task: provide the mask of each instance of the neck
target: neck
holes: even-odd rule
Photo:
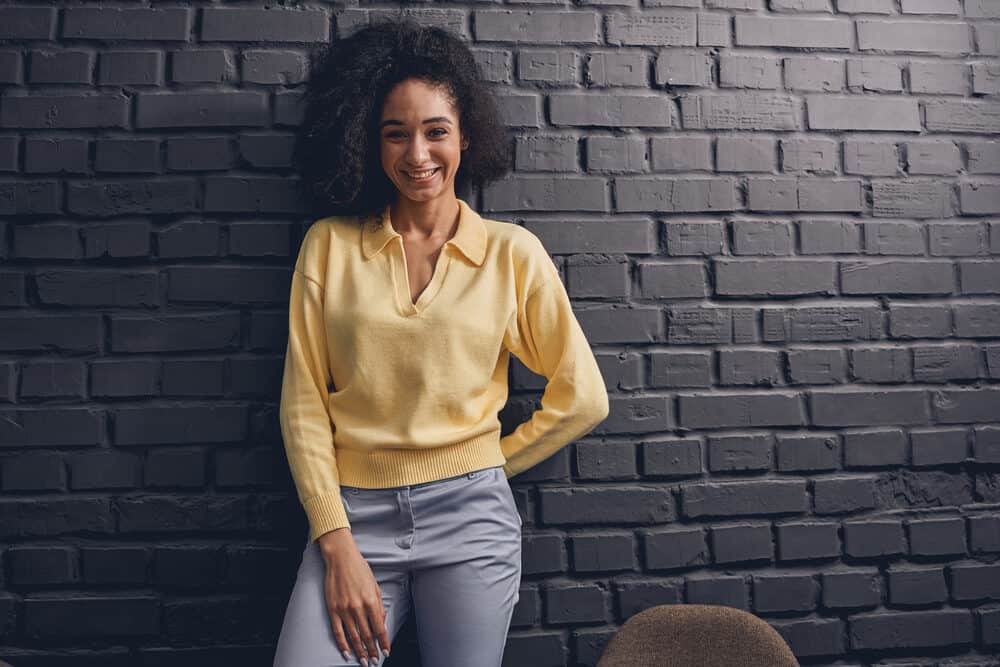
[[[429,201],[416,202],[400,196],[390,207],[391,226],[402,235],[426,239],[440,236],[448,236],[458,219],[460,212],[460,208],[456,195],[438,197]]]

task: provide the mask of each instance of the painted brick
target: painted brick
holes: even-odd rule
[[[929,410],[924,391],[905,389],[881,391],[858,390],[844,391],[831,390],[817,390],[810,393],[811,412],[814,425],[832,427],[855,426],[921,424],[926,422],[929,416]]]
[[[810,56],[784,58],[784,84],[787,89],[792,90],[824,92],[834,92],[843,90],[846,82],[844,61]]]
[[[704,0],[706,7],[719,9],[742,10],[760,10],[765,9],[765,0]]]
[[[674,256],[699,255],[716,255],[722,253],[723,243],[723,225],[719,222],[694,222],[672,221],[666,226],[667,248],[667,254]]]
[[[841,267],[841,289],[844,294],[932,294],[947,295],[955,292],[955,282],[952,262],[943,260],[902,260],[893,260],[857,262],[842,262]]]
[[[729,94],[711,94],[685,95],[681,97],[681,110],[683,127],[687,129],[783,130],[793,130],[800,129],[798,102],[791,96],[750,93],[731,93]]]
[[[728,386],[748,386],[759,385],[772,386],[781,382],[780,354],[774,350],[739,349],[741,350],[719,350],[719,383]],[[732,469],[721,465],[718,460],[724,456],[731,461],[735,453],[734,441],[746,439],[736,437],[731,438],[709,438],[709,449],[710,469],[714,471],[721,469]],[[764,456],[763,444],[770,442],[770,436],[758,436],[750,441],[751,457],[759,462]],[[725,454],[720,453],[721,448],[720,439],[727,445]]]
[[[994,0],[965,0],[965,14],[967,18],[991,18],[1000,19],[1000,5],[997,5]]]
[[[970,141],[962,143],[968,157],[968,172],[975,174],[995,174],[1000,173],[1000,142]]]
[[[530,171],[572,171],[577,165],[577,139],[573,137],[533,135],[528,137],[518,138],[515,142],[515,165],[519,170]]]
[[[772,391],[768,393],[727,393],[686,395],[679,396],[679,423],[686,428],[719,428],[746,427],[751,425],[796,426],[804,424],[803,408],[798,395],[791,393],[779,393]]]
[[[648,85],[647,64],[647,58],[645,54],[637,52],[592,51],[587,53],[585,57],[587,82],[590,86],[603,87],[619,86],[642,87]]]
[[[969,92],[969,67],[966,63],[942,61],[910,61],[909,68],[910,88],[913,93],[930,93],[964,95]]]
[[[193,8],[172,7],[168,8],[70,7],[63,14],[62,36],[71,39],[113,39],[188,41],[193,19]],[[44,25],[48,16],[40,13],[29,25],[38,29]],[[311,31],[305,31],[315,36],[322,32],[322,25]],[[313,18],[320,16],[321,12],[310,12]],[[43,36],[36,34],[35,38],[48,39],[48,35]],[[27,32],[27,25],[20,29]],[[290,14],[299,12],[286,12]]]
[[[652,298],[702,298],[708,295],[707,283],[704,266],[699,262],[683,262],[670,264],[641,264],[639,267],[641,283],[641,293],[643,297]]]
[[[847,382],[847,353],[843,350],[796,348],[785,353],[788,364],[789,384],[842,384]]]
[[[762,56],[747,56],[724,54],[720,57],[719,87],[751,88],[760,89],[777,89],[781,87],[781,63],[777,58]]]
[[[960,185],[960,193],[961,209],[964,214],[989,214],[1000,213],[1000,181],[962,181]]]
[[[521,49],[517,55],[517,71],[519,80],[529,82],[541,82],[560,85],[574,85],[580,80],[580,70],[579,59],[576,53],[560,49]]]
[[[785,341],[804,342],[870,340],[881,337],[881,326],[880,313],[877,307],[832,306],[805,306],[785,308],[771,307],[763,308],[762,319],[763,340],[769,342]]]
[[[1000,55],[1000,23],[990,22],[975,22],[974,27],[977,52],[984,55]]]
[[[948,175],[957,173],[962,167],[961,155],[958,146],[952,141],[912,141],[906,143],[906,153],[907,171],[911,174],[925,174]]]
[[[938,306],[892,304],[890,308],[890,335],[895,338],[942,338],[948,336],[951,329],[950,316],[946,308]]]
[[[770,0],[769,5],[770,10],[776,12],[822,12],[831,13],[832,9],[830,4],[830,0]]]
[[[721,136],[716,141],[716,169],[720,172],[770,172],[775,169],[776,157],[776,140],[765,137]]]
[[[680,212],[707,211],[727,211],[736,209],[735,180],[727,177],[701,178],[623,177],[615,180],[615,196],[619,211],[657,211]]]
[[[732,225],[733,246],[732,251],[734,255],[758,255],[779,256],[792,254],[794,247],[792,226],[788,222],[768,220],[733,220]]]
[[[494,183],[483,191],[483,207],[487,210],[499,208],[518,210],[562,210],[573,208],[582,210],[603,211],[608,210],[607,191],[603,179],[589,177],[571,178],[561,175],[557,177],[535,177],[523,176]]]
[[[825,49],[849,49],[853,46],[852,24],[850,20],[827,18],[801,18],[749,15],[736,15],[735,20],[735,41],[738,46],[762,46]]]
[[[863,207],[861,181],[852,179],[791,178],[748,177],[748,209],[759,211],[861,211]]]
[[[923,231],[923,226],[918,223],[906,222],[879,221],[863,223],[865,250],[865,254],[890,255],[922,255],[926,252]]]
[[[657,95],[637,94],[596,95],[591,93],[554,93],[549,96],[551,121],[555,125],[563,125],[574,126],[578,125],[616,127],[628,126],[637,127],[670,127],[672,123],[672,106],[666,98]]]
[[[993,95],[1000,94],[1000,63],[992,62],[980,62],[972,64],[973,93],[979,95]]]
[[[715,290],[717,295],[728,296],[745,296],[752,297],[835,294],[837,280],[835,263],[821,260],[776,260],[765,264],[752,260],[732,259],[734,260],[716,260],[714,264],[716,279]]]
[[[901,0],[901,4],[902,14],[952,15],[950,16],[958,16],[961,12],[960,0]]]
[[[892,14],[896,12],[896,4],[895,0],[835,0],[837,12],[849,14]]]
[[[537,44],[554,44],[575,43],[600,44],[600,15],[596,12],[582,10],[570,12],[539,10],[509,10],[505,11],[477,10],[473,12],[474,35],[477,41],[492,41]]]
[[[929,131],[981,133],[985,134],[1000,133],[1000,105],[992,102],[976,102],[944,100],[925,102],[926,126]]]
[[[650,154],[652,169],[656,171],[712,171],[712,161],[711,138],[707,136],[673,136],[669,137],[652,137],[650,144]]]
[[[878,180],[872,182],[873,204],[873,214],[877,217],[911,217],[924,218],[949,217],[954,214],[955,210],[953,189],[949,183],[933,180],[901,179],[897,180]]]
[[[855,254],[859,252],[861,245],[857,227],[854,223],[848,221],[826,220],[819,221],[805,220],[799,223],[799,235],[802,254]]]
[[[839,145],[834,139],[782,139],[780,143],[782,158],[782,167],[784,172],[796,172],[835,173],[839,160]]]
[[[806,99],[808,125],[810,129],[877,131],[921,131],[919,108],[916,100],[902,97],[878,96],[880,97],[808,95]]]
[[[707,87],[711,86],[713,62],[711,55],[706,52],[686,49],[668,49],[659,53],[656,60],[655,75],[655,80],[658,85],[668,84],[674,86],[688,86]]]
[[[903,347],[891,347],[887,348],[859,349],[850,350],[852,375],[860,382],[871,383],[886,383],[897,384],[912,381],[910,353],[908,349]]]
[[[849,139],[844,142],[843,148],[844,156],[844,173],[873,176],[893,176],[901,173],[896,146],[892,143],[886,142],[877,142],[853,139]]]
[[[607,16],[607,43],[614,45],[641,46],[695,46],[697,42],[697,21],[695,12],[651,9],[641,13],[630,14],[612,13]]]
[[[857,26],[858,48],[863,51],[871,51],[961,54],[970,53],[972,49],[971,33],[968,25],[964,23],[940,21],[927,22],[919,21],[889,21],[858,19]]]
[[[588,170],[595,171],[634,172],[643,171],[645,164],[646,142],[643,137],[632,135],[610,137],[593,136],[586,139],[586,165]]]
[[[981,255],[989,254],[988,233],[987,227],[978,223],[962,223],[951,222],[947,223],[931,223],[928,228],[930,255],[935,256],[958,256]]]
[[[864,91],[889,92],[902,92],[902,66],[900,62],[886,59],[870,58],[852,59],[847,60],[847,79],[849,88]]]
[[[731,38],[730,18],[728,14],[709,12],[699,12],[697,20],[697,45],[702,46],[730,46]]]

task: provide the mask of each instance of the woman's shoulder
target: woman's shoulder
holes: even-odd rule
[[[484,224],[486,224],[489,238],[508,250],[511,257],[518,261],[530,262],[542,259],[549,259],[549,254],[542,241],[536,234],[527,228],[514,223],[483,218]]]
[[[491,237],[503,251],[498,254],[508,258],[521,289],[527,293],[532,292],[534,288],[558,276],[558,270],[548,250],[538,236],[530,230],[514,223],[498,221],[486,220]]]
[[[328,265],[327,261],[332,254],[339,252],[346,248],[352,243],[357,244],[360,232],[360,222],[356,216],[332,216],[316,219],[311,222],[304,233],[299,249],[296,268],[309,274],[318,272],[319,268]]]

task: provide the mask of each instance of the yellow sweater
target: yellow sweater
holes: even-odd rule
[[[502,464],[508,478],[536,465],[604,420],[610,410],[604,381],[551,258],[537,236],[517,225],[483,218],[461,199],[457,233],[441,248],[431,281],[414,304],[411,300],[401,235],[392,228],[387,205],[382,227],[351,217],[325,217],[313,223],[303,238],[290,289],[289,330],[280,401],[280,424],[293,481],[310,524],[311,540],[331,530],[350,526],[340,495],[340,486],[384,488],[428,482]],[[508,397],[507,372],[511,352],[534,372],[548,379],[539,410],[502,439],[498,414]]]

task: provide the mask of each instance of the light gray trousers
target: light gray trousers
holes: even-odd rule
[[[521,519],[503,468],[498,466],[428,483],[383,489],[369,489],[341,486],[341,494],[356,544],[372,569],[381,590],[388,636],[393,640],[413,609],[423,667],[454,667],[458,665],[500,667],[513,610],[518,599],[521,574]],[[361,664],[352,647],[349,660],[345,660],[335,641],[324,593],[325,564],[317,543],[308,540],[286,611],[276,650],[274,667],[330,667]],[[386,658],[380,651],[378,659],[368,661],[369,667],[381,666]]]

